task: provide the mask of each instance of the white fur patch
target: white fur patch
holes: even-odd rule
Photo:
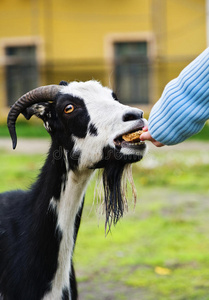
[[[74,245],[74,228],[75,218],[81,204],[85,191],[88,182],[91,177],[93,170],[87,170],[86,172],[82,172],[82,174],[71,171],[68,174],[66,185],[64,190],[61,194],[59,201],[55,201],[54,199],[51,199],[50,204],[51,209],[55,209],[58,215],[58,220],[57,225],[62,232],[62,238],[59,251],[58,260],[58,268],[56,272],[55,276],[51,284],[52,288],[51,291],[44,296],[43,300],[61,300],[62,294],[62,289],[65,287],[69,287],[70,290],[69,281],[69,277],[71,269],[71,261],[72,253]]]
[[[85,139],[74,137],[75,145],[74,150],[82,152],[79,162],[79,170],[90,167],[102,159],[102,149],[107,146],[115,147],[113,141],[116,136],[129,131],[136,127],[139,120],[124,122],[123,117],[126,113],[137,113],[142,112],[141,110],[124,105],[113,99],[112,94],[112,90],[106,87],[103,87],[98,81],[89,81],[85,82],[72,82],[67,86],[63,87],[62,92],[64,94],[70,94],[83,99],[88,111],[91,121],[97,129],[98,136],[93,136],[88,133]],[[123,148],[120,152],[126,155],[129,154],[135,154],[133,149]],[[145,150],[138,150],[137,154],[144,155]],[[147,124],[145,119],[143,119],[145,125]]]

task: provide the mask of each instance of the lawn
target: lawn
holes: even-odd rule
[[[38,120],[31,122],[30,121],[28,122],[21,120],[19,121],[17,121],[16,126],[17,135],[18,137],[31,138],[46,138],[49,136],[47,132],[44,128],[42,121]],[[9,137],[9,132],[6,124],[4,123],[2,124],[0,124],[0,137]]]
[[[207,151],[187,151],[169,152],[156,151],[147,155],[142,162],[134,165],[133,170],[135,184],[138,191],[137,203],[135,209],[130,199],[129,210],[124,217],[111,231],[106,238],[104,230],[104,216],[100,216],[100,206],[93,203],[94,179],[90,185],[87,192],[84,212],[77,242],[74,258],[76,271],[79,283],[80,299],[85,300],[91,299],[102,300],[112,299],[151,300],[184,300],[203,300],[209,299],[209,232],[208,228],[209,204],[209,186],[208,182],[209,166],[209,156]],[[0,151],[0,173],[1,179],[0,192],[13,188],[27,188],[33,181],[38,174],[37,170],[44,163],[44,155],[33,155],[9,154]]]

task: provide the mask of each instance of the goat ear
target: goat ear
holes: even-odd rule
[[[42,102],[44,103],[35,104],[25,109],[22,113],[24,117],[28,120],[34,115],[43,120],[44,121],[49,118],[51,117],[52,105],[52,103],[48,103],[47,101],[46,103]]]
[[[63,80],[58,84],[60,85],[67,86],[68,84],[69,83]]]
[[[22,113],[24,117],[28,120],[34,115],[39,118],[43,120],[45,127],[49,133],[50,132],[53,130],[49,124],[51,124],[54,122],[50,122],[54,119],[55,115],[54,103],[45,102],[42,102],[44,103],[35,104],[25,109]]]

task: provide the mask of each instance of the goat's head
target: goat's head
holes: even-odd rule
[[[120,188],[120,184],[122,175],[125,165],[138,161],[142,158],[145,152],[146,146],[144,142],[133,143],[124,141],[122,137],[124,134],[138,130],[143,128],[146,122],[143,118],[143,113],[141,110],[120,104],[116,96],[109,88],[103,87],[97,81],[90,81],[86,82],[73,82],[69,84],[62,82],[58,85],[54,85],[41,87],[29,92],[21,97],[12,107],[8,116],[8,126],[13,143],[15,149],[17,140],[15,128],[15,123],[18,116],[21,112],[28,120],[33,115],[35,115],[43,120],[46,129],[52,137],[52,142],[55,142],[68,152],[68,160],[73,161],[70,165],[72,169],[79,169],[77,170],[104,168],[103,180],[105,189],[106,207],[108,219],[113,217],[114,224],[122,214],[123,210],[122,199]]]

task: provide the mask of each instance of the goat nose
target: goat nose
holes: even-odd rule
[[[133,111],[125,113],[124,117],[123,115],[123,120],[124,122],[138,120],[143,118],[143,111],[139,111],[141,110],[137,111],[134,111],[133,113]]]

